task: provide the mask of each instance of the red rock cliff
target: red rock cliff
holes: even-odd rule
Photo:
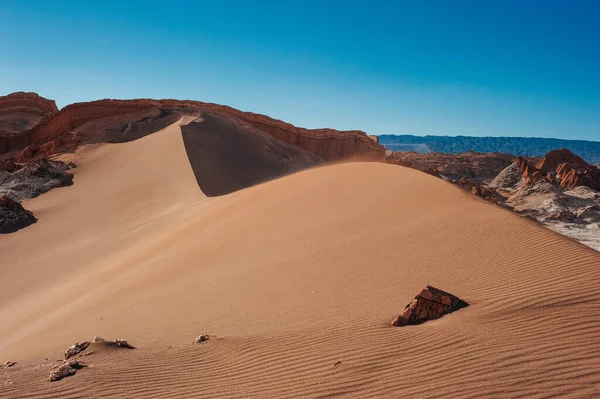
[[[58,109],[54,101],[42,97],[34,93],[17,92],[8,95],[0,97],[0,153],[6,152],[16,148],[22,148],[22,146],[28,144],[28,139],[19,133],[32,128],[40,122],[41,120],[58,111]]]
[[[331,161],[354,158],[359,158],[373,160],[383,160],[385,155],[385,149],[365,133],[360,131],[339,131],[331,129],[316,129],[312,130],[296,127],[292,125],[266,116],[238,110],[230,107],[214,104],[194,101],[137,99],[139,100],[102,100],[85,103],[77,103],[68,106],[23,134],[19,143],[22,148],[29,144],[38,147],[51,142],[60,142],[62,136],[67,134],[77,127],[87,122],[97,119],[136,112],[144,109],[157,108],[174,108],[180,110],[184,113],[195,112],[219,112],[238,119],[284,142],[295,145],[316,155],[327,161]],[[51,146],[45,146],[55,148],[55,144]]]
[[[0,97],[0,131],[10,133],[17,133],[32,128],[44,118],[58,111],[58,109],[54,101],[42,97],[35,93],[16,92],[8,95]]]

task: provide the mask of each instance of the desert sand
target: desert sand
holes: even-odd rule
[[[103,145],[77,163],[74,186],[56,189],[23,204],[40,218],[37,223],[10,235],[0,236],[0,361],[18,361],[15,366],[0,370],[0,397],[65,398],[77,397],[134,398],[221,397],[242,398],[435,397],[597,397],[600,393],[600,253],[486,202],[446,182],[413,169],[379,163],[349,163],[317,167],[218,197],[207,198],[198,186],[182,141],[180,122],[156,133],[128,143]],[[427,283],[465,299],[472,306],[417,326],[393,327],[388,324]],[[98,350],[83,359],[91,366],[60,382],[47,382],[50,366],[71,343],[94,337],[125,338],[138,349],[124,351]],[[203,345],[191,345],[198,334],[210,334],[210,340]]]

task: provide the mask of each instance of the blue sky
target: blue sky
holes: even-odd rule
[[[548,137],[600,140],[600,1],[455,0],[451,1],[207,1],[56,1],[0,0],[0,95],[19,90],[34,91],[56,100],[59,107],[75,102],[107,98],[136,98],[140,97],[193,99],[230,105],[243,110],[263,113],[301,126],[364,130],[370,133]]]

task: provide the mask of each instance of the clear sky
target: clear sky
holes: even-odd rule
[[[549,137],[600,140],[600,1],[505,0],[389,1],[178,1],[0,0],[0,95],[15,91],[33,91],[56,100],[59,107],[75,102],[107,98],[136,98],[141,97],[191,99],[214,102],[268,115],[300,126],[364,130],[370,133]]]

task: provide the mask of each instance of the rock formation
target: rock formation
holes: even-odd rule
[[[465,178],[461,178],[460,180],[456,181],[451,181],[460,187],[470,192],[475,195],[494,203],[501,204],[503,203],[503,197],[497,193],[495,189],[491,187],[485,187],[475,182],[469,180]]]
[[[35,223],[37,220],[33,215],[33,213],[23,208],[23,206],[9,197],[2,195],[0,198],[0,234],[4,234],[11,233]]]
[[[514,156],[509,154],[495,153],[483,153],[469,152],[457,154],[433,153],[399,152],[388,152],[386,158],[386,162],[414,168],[436,176],[442,177],[449,180],[458,180],[465,178],[480,183],[489,182],[501,171],[513,162]]]
[[[163,100],[137,99],[139,100],[103,100],[69,105],[29,130],[21,133],[11,141],[0,147],[0,154],[30,147],[19,156],[19,160],[23,162],[37,156],[47,156],[62,150],[66,146],[78,145],[78,138],[71,134],[75,129],[87,123],[117,116],[156,111],[160,114],[196,114],[204,112],[219,113],[236,119],[284,142],[301,148],[327,161],[358,158],[372,160],[384,160],[385,149],[365,133],[360,131],[339,131],[331,129],[305,129],[262,115],[241,111],[225,106],[195,101]],[[105,137],[95,138],[107,142]],[[111,130],[109,123],[104,129]]]
[[[544,177],[540,171],[536,167],[531,165],[524,157],[518,156],[514,160],[515,165],[519,168],[521,175],[527,185],[544,179]]]
[[[519,186],[524,183],[519,164],[517,162],[513,162],[513,163],[501,171],[491,182],[488,187],[495,189],[515,190]]]
[[[23,144],[27,145],[27,139],[19,133],[32,128],[36,125],[43,119],[57,112],[58,109],[54,101],[46,99],[34,93],[17,92],[8,95],[0,97],[0,154],[22,146]]]
[[[0,132],[7,133],[17,133],[31,128],[38,124],[44,118],[58,111],[58,108],[53,100],[49,100],[40,96],[35,93],[16,92],[5,96],[0,96]]]
[[[404,310],[391,324],[394,326],[404,326],[412,324],[419,324],[425,321],[438,318],[461,308],[468,306],[466,302],[451,294],[428,285],[414,298],[412,302],[407,305]]]
[[[515,158],[515,162],[499,174],[489,186],[495,189],[505,198],[499,201],[516,212],[529,217],[560,233],[573,238],[593,248],[600,250],[600,192],[600,169],[587,163],[581,158],[573,154],[569,150],[563,149],[550,152],[534,166],[521,157]]]
[[[514,163],[519,167],[521,175],[526,184],[532,184],[544,180],[564,188],[573,188],[579,186],[586,186],[596,190],[600,190],[600,169],[593,165],[587,163],[581,158],[577,156],[567,149],[552,150],[547,154],[534,166],[528,163],[524,158],[520,157],[515,158]]]
[[[62,162],[44,159],[40,159],[20,166],[16,171],[10,172],[0,170],[0,195],[4,195],[11,198],[16,201],[21,201],[35,197],[57,187],[69,186],[73,184],[73,175],[67,171],[72,167]],[[13,171],[19,165],[14,164],[8,164]]]
[[[557,150],[553,150],[547,153],[535,166],[544,175],[556,170],[560,164],[568,164],[575,169],[582,168],[588,168],[591,166],[584,160],[567,149],[559,149]]]

